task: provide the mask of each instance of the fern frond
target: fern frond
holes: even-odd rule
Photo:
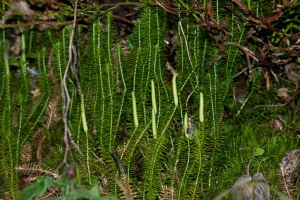
[[[171,200],[178,199],[177,196],[177,194],[174,188],[171,187],[166,185],[163,185],[162,188],[163,188],[161,197],[159,198],[162,200]]]
[[[284,172],[283,166],[281,164],[279,170],[278,174],[279,184],[279,185],[281,192],[282,192],[289,197],[290,200],[293,200],[295,195],[295,186],[291,181],[290,177],[286,176]]]
[[[165,139],[166,139],[165,135],[160,135],[157,139],[153,139],[149,140],[147,150],[145,153],[144,164],[144,170],[145,170],[143,175],[145,180],[143,184],[143,196],[144,196],[148,199],[156,199],[159,195],[160,197],[161,189],[162,173],[161,175],[162,168],[162,164],[160,161],[164,153],[166,143]]]
[[[122,176],[121,180],[120,180],[116,178],[115,180],[120,188],[122,192],[120,199],[124,200],[127,199],[134,199],[136,196],[136,192],[135,192],[133,187],[132,187],[130,182],[126,176]]]
[[[56,179],[56,180],[59,179],[60,175],[56,172],[50,169],[46,169],[41,167],[41,166],[33,164],[29,164],[31,165],[27,165],[17,166],[15,169],[21,173],[26,174],[24,175],[37,176],[44,175],[48,175]]]
[[[292,183],[291,178],[292,175],[295,169],[296,169],[300,159],[300,150],[294,150],[288,153],[283,157],[279,166],[280,166],[278,174],[278,177],[280,185],[280,190],[290,198],[291,200],[296,199],[297,199],[295,189],[297,188],[296,187],[295,183]]]
[[[8,159],[2,155],[1,162],[1,168],[4,172],[5,176],[4,183],[3,181],[4,189],[9,193],[5,195],[7,195],[9,199],[17,199],[18,195],[19,188],[18,187],[18,180],[19,182],[18,176],[14,169],[13,168],[13,163],[14,165],[12,158]],[[5,152],[4,149],[2,153]]]
[[[192,153],[196,163],[196,170],[197,168],[195,175],[194,188],[192,192],[192,198],[197,198],[195,197],[199,195],[204,196],[205,181],[204,180],[206,176],[206,171],[207,173],[209,164],[206,158],[208,156],[208,152],[206,152],[206,146],[208,142],[206,141],[204,124],[202,123],[199,128],[199,130],[194,131],[195,145],[196,146]]]
[[[27,143],[22,146],[21,155],[21,162],[22,164],[26,164],[30,162],[32,158],[32,147],[30,143]]]

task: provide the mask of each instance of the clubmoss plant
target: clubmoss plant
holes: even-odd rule
[[[192,1],[180,1],[174,1],[174,10],[167,10],[164,4],[145,1],[132,30],[130,34],[120,39],[118,31],[114,25],[114,15],[111,11],[101,12],[101,16],[86,25],[78,25],[78,36],[75,40],[78,58],[76,67],[78,78],[70,75],[65,79],[71,102],[69,108],[67,122],[75,143],[83,154],[72,150],[67,162],[77,162],[76,178],[70,182],[63,179],[37,178],[36,174],[30,174],[38,179],[36,183],[30,182],[15,168],[25,166],[22,160],[23,147],[30,146],[32,150],[26,164],[53,169],[58,174],[63,173],[55,170],[64,156],[62,112],[62,92],[60,86],[63,81],[68,59],[68,48],[72,27],[68,25],[58,30],[47,30],[40,36],[34,27],[22,29],[20,36],[21,51],[17,56],[12,53],[7,29],[0,29],[0,141],[0,176],[0,197],[15,199],[24,195],[29,198],[32,191],[41,196],[44,191],[52,185],[61,189],[60,194],[66,198],[68,192],[74,198],[81,197],[77,192],[82,192],[92,199],[103,198],[98,194],[121,198],[132,197],[136,199],[209,199],[229,188],[244,172],[245,166],[253,156],[253,148],[264,149],[264,160],[259,168],[272,187],[278,189],[277,175],[279,162],[284,154],[299,147],[296,133],[299,129],[298,118],[299,103],[297,98],[286,102],[286,107],[275,104],[284,101],[272,91],[267,92],[263,89],[265,68],[255,65],[255,59],[249,59],[241,47],[249,46],[248,38],[250,29],[247,23],[253,22],[238,14],[245,11],[239,7],[234,10],[232,4],[240,1],[235,1],[228,5],[225,1],[213,1],[212,5],[204,0],[195,5]],[[241,105],[234,104],[233,89],[235,82],[244,78],[250,79],[245,102]],[[244,1],[252,11],[258,14],[263,10],[262,1]],[[284,122],[285,133],[269,124],[277,118]],[[254,158],[250,170],[256,169],[260,165],[261,159]],[[205,27],[199,20],[202,13],[207,22]],[[18,190],[25,185],[31,185],[20,194]],[[202,6],[203,10],[198,13],[191,11]],[[29,75],[32,69],[37,70],[37,75]],[[7,10],[6,3],[1,3],[2,10]],[[271,38],[276,41],[281,37],[276,34]],[[254,49],[259,50],[259,44],[253,43]],[[276,82],[274,87],[284,87]],[[81,93],[77,90],[80,82]],[[173,15],[177,8],[181,11]],[[33,188],[41,188],[41,193]],[[275,106],[269,106],[271,101]]]

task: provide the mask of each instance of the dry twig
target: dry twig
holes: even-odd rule
[[[185,42],[186,48],[187,53],[190,64],[192,68],[192,70],[195,76],[196,81],[196,85],[192,92],[188,95],[186,102],[186,108],[188,111],[188,102],[194,92],[197,88],[199,84],[198,76],[197,75],[195,71],[194,66],[192,62],[191,57],[189,52],[188,43],[184,32],[183,29],[181,22],[179,20],[180,29],[181,31]]]
[[[64,157],[62,162],[59,167],[63,164],[66,164],[68,167],[67,157],[70,151],[71,151],[71,147],[69,146],[73,145],[77,150],[81,154],[82,154],[79,148],[72,138],[72,135],[68,125],[68,118],[69,106],[71,102],[67,86],[67,81],[69,69],[71,68],[73,72],[74,66],[73,67],[71,66],[73,61],[73,51],[74,47],[73,43],[75,35],[77,16],[77,10],[78,0],[74,0],[74,16],[72,29],[69,46],[68,52],[69,54],[69,58],[63,78],[61,85],[62,94],[63,108],[63,112],[64,132],[64,139],[63,139],[66,146]],[[76,60],[73,62],[76,63]],[[76,54],[75,57],[76,59]]]

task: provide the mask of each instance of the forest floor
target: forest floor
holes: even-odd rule
[[[228,126],[231,131],[236,132],[232,136],[240,146],[238,147],[238,151],[247,151],[247,142],[251,141],[256,144],[251,147],[268,150],[276,155],[276,149],[281,147],[270,147],[272,141],[276,143],[287,141],[286,144],[291,144],[292,149],[285,147],[280,151],[282,159],[277,164],[279,170],[283,170],[291,176],[288,182],[290,187],[299,188],[299,170],[298,163],[300,159],[299,141],[300,137],[300,109],[299,86],[300,81],[299,66],[299,60],[293,55],[292,62],[277,68],[263,68],[257,84],[254,89],[249,81],[248,74],[243,73],[235,78],[231,90],[232,96],[235,104],[225,106],[222,119]],[[73,15],[70,2],[66,0],[40,0],[37,4],[35,0],[19,1],[10,0],[6,3],[21,10],[21,14],[12,8],[3,12],[5,24],[4,28],[10,33],[9,37],[11,46],[10,50],[14,56],[19,57],[22,49],[20,35],[20,28],[24,29],[28,29],[35,24],[40,24],[38,29],[41,34],[47,29],[53,29],[59,31],[67,24],[72,24]],[[136,21],[139,16],[139,10],[135,7],[142,7],[138,0],[132,0],[127,4],[122,1],[116,0],[87,0],[83,1],[79,1],[80,9],[87,11],[93,10],[98,6],[98,15],[79,14],[78,24],[83,27],[87,27],[92,20],[97,19],[101,22],[101,16],[108,10],[112,10],[113,14],[113,22],[116,32],[116,41],[121,42],[125,41],[131,34]],[[165,36],[166,43],[165,60],[173,66],[176,65],[175,45],[173,45],[172,40],[176,39],[176,31],[170,28]],[[253,132],[261,135],[259,139],[265,142],[257,142],[256,139],[250,139],[248,133],[246,137],[239,135],[238,131],[245,133]],[[26,176],[22,176],[20,188],[21,190],[33,182]],[[31,92],[33,96],[32,100],[39,96],[39,89],[31,83],[32,88]],[[299,48],[299,34],[295,34],[295,38],[290,39]],[[170,14],[169,21],[171,28],[174,18],[176,21],[176,16]],[[58,103],[60,93],[53,97]],[[59,90],[58,86],[53,85],[53,91]],[[38,136],[35,145],[42,141]],[[57,116],[57,121],[61,120],[61,116]],[[171,77],[173,68],[169,69]],[[262,63],[260,65],[268,65],[269,63]],[[31,82],[37,81],[32,77]],[[256,50],[262,52],[262,48]],[[284,178],[278,182],[284,182]],[[257,145],[264,143],[261,147]],[[235,167],[233,162],[231,168]],[[47,49],[47,44],[43,44]],[[266,160],[271,157],[265,157]],[[13,70],[17,71],[13,66]]]

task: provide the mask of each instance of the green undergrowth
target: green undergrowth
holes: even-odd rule
[[[255,174],[260,164],[259,171],[265,175],[272,187],[279,190],[277,175],[280,162],[284,155],[299,146],[297,135],[299,128],[298,111],[299,103],[297,99],[285,106],[252,108],[259,105],[270,105],[282,100],[272,91],[262,91],[260,87],[264,82],[260,68],[254,68],[253,80],[249,86],[246,101],[243,106],[234,102],[232,91],[236,81],[233,76],[239,72],[239,66],[246,66],[244,55],[236,46],[225,46],[226,51],[220,51],[203,29],[197,27],[194,16],[182,12],[174,25],[167,24],[169,15],[158,6],[148,6],[141,11],[131,35],[122,44],[118,39],[111,12],[107,13],[87,27],[79,26],[78,36],[79,76],[84,102],[82,102],[75,86],[76,81],[70,72],[67,85],[71,101],[69,111],[68,124],[74,140],[81,150],[82,156],[74,147],[68,161],[76,164],[76,182],[68,183],[96,199],[95,190],[104,196],[113,195],[119,198],[149,199],[210,199],[225,190],[230,188],[241,175],[245,174],[246,167],[252,158],[250,173]],[[42,37],[35,28],[18,28],[22,48],[20,55],[13,55],[11,50],[12,44],[8,30],[2,28],[0,43],[0,133],[1,144],[0,197],[18,198],[20,190],[33,183],[24,178],[28,176],[48,176],[48,178],[38,178],[36,186],[48,188],[40,183],[56,186],[63,190],[60,179],[51,173],[61,174],[65,170],[54,171],[63,159],[64,153],[61,95],[61,84],[68,60],[68,48],[71,30],[71,25],[58,30],[44,29]],[[232,34],[228,40],[242,45],[246,43],[246,27],[241,26],[244,21],[231,13],[227,13],[225,4],[216,4],[216,19],[220,20],[225,14]],[[175,33],[175,62],[167,64],[165,38],[171,28]],[[274,128],[272,124],[280,116],[285,120],[284,131]],[[257,148],[265,149],[264,155],[252,156]],[[113,154],[114,149],[117,153],[120,161]],[[23,170],[15,170],[22,165]],[[271,193],[273,199],[276,194]]]

